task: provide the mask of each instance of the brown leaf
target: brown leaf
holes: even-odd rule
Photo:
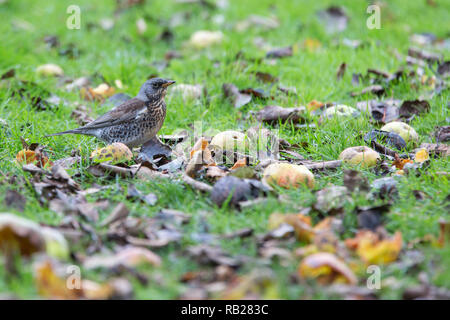
[[[369,187],[367,178],[363,176],[361,172],[354,170],[344,170],[344,175],[343,179],[344,185],[348,190],[352,192],[355,191],[368,191]]]
[[[405,100],[400,107],[399,112],[400,117],[411,119],[412,116],[416,116],[425,113],[429,112],[431,108],[429,102],[424,100]]]
[[[14,77],[15,75],[15,70],[16,69],[12,68],[2,74],[0,77],[0,80],[2,80]]]
[[[363,229],[376,230],[382,223],[382,218],[390,209],[390,204],[378,206],[372,207],[365,207],[357,208],[357,212],[358,228]]]
[[[428,51],[413,47],[408,48],[408,54],[409,56],[424,60],[431,63],[440,61],[442,58],[442,56]]]
[[[347,194],[347,188],[342,186],[331,186],[318,191],[317,191],[316,195],[317,199],[316,203],[314,204],[314,208],[317,210],[331,215],[343,212],[343,207],[351,198]]]
[[[435,132],[436,141],[439,142],[446,142],[450,141],[450,126],[441,126],[443,127],[438,127]]]
[[[357,103],[357,108],[363,112],[369,112],[374,120],[381,123],[386,123],[391,122],[399,118],[399,110],[400,100],[394,100],[390,99],[392,100],[388,100],[382,101],[372,100],[362,101]]]
[[[8,207],[14,208],[23,213],[27,200],[23,195],[16,191],[11,189],[8,189],[5,195],[4,204]]]
[[[287,46],[289,47],[276,48],[271,50],[266,53],[266,58],[280,58],[289,57],[293,55],[293,47],[291,46]]]
[[[450,74],[450,61],[445,61],[439,64],[437,69],[437,73],[443,77],[441,78],[447,78]]]
[[[16,252],[24,256],[29,256],[37,252],[41,252],[45,250],[45,240],[36,223],[21,217],[7,213],[0,214],[0,245],[1,251],[7,253],[7,256]]]
[[[343,62],[339,67],[336,74],[336,77],[338,81],[341,80],[345,73],[347,66],[345,62]]]
[[[247,94],[244,94],[240,93],[239,89],[233,84],[229,83],[224,83],[222,87],[225,97],[229,99],[232,103],[234,107],[238,109],[247,104],[252,100],[251,95]]]
[[[240,266],[242,262],[241,263],[240,259],[231,257],[227,254],[219,247],[214,247],[207,245],[198,245],[196,246],[190,247],[187,251],[189,255],[198,261],[198,263],[203,264],[224,265],[230,267],[235,268]]]
[[[112,255],[98,255],[89,257],[84,261],[83,266],[87,269],[103,268],[110,269],[120,266],[132,267],[137,266],[141,264],[149,264],[157,267],[161,265],[162,262],[160,257],[151,251],[147,249],[139,247],[128,246],[116,253]]]
[[[245,201],[257,197],[268,190],[260,181],[249,179],[240,179],[236,177],[228,175],[220,179],[215,183],[213,188],[211,192],[211,199],[214,203],[220,207],[227,201],[229,201],[228,205],[234,206],[238,205],[240,201]]]
[[[101,225],[102,227],[107,226],[115,222],[125,219],[129,215],[129,211],[125,204],[123,203],[119,203],[107,217],[103,221]]]
[[[355,285],[357,282],[357,278],[351,269],[343,262],[334,255],[326,252],[320,252],[308,256],[304,258],[299,266],[298,271],[299,275],[303,278],[315,278],[322,284],[329,284],[339,280],[342,280],[350,284]]]
[[[296,123],[300,122],[304,119],[304,115],[306,111],[306,107],[289,108],[285,108],[278,106],[273,105],[271,106],[267,106],[263,109],[257,112],[256,113],[256,117],[258,121],[263,122],[272,123],[270,124],[278,123],[278,121],[285,122],[291,122]]]
[[[332,6],[325,10],[317,11],[317,15],[320,21],[324,26],[326,31],[330,34],[344,31],[347,27],[348,22],[349,18],[342,7]]]
[[[141,162],[145,162],[147,161],[153,164],[157,163],[159,166],[168,163],[171,157],[172,153],[172,149],[168,146],[163,144],[156,136],[150,140],[142,145],[140,152],[137,159]]]
[[[279,80],[279,78],[274,76],[269,73],[259,71],[254,73],[257,79],[260,81],[267,83],[271,83],[278,82]]]
[[[361,95],[366,95],[364,94],[370,93],[375,94],[380,96],[381,95],[385,92],[385,89],[380,85],[372,85],[363,89],[359,92],[352,92],[351,95],[353,97]]]

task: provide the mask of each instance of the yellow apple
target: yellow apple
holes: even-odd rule
[[[272,185],[277,185],[284,188],[297,188],[302,184],[306,184],[309,188],[313,188],[315,183],[314,176],[309,169],[302,165],[299,165],[287,163],[275,163],[269,165],[264,171],[263,175],[263,179],[267,184]]]
[[[228,130],[230,131],[224,131],[219,133],[213,137],[210,144],[218,147],[223,150],[232,151],[238,151],[244,154],[248,146],[248,140],[245,134],[238,131]]]
[[[339,160],[342,160],[347,163],[354,165],[360,165],[364,167],[371,167],[376,165],[378,159],[380,159],[380,155],[377,152],[370,148],[365,146],[359,146],[355,147],[350,147],[341,152],[339,156]]]

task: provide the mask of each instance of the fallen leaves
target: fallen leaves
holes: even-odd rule
[[[126,280],[122,278],[112,279],[105,283],[99,283],[85,279],[66,279],[65,275],[66,268],[58,263],[48,260],[44,260],[36,263],[34,267],[34,279],[38,291],[41,296],[50,299],[63,299],[67,300],[84,299],[99,299],[101,300],[117,298],[130,298],[132,294],[131,284]]]
[[[403,244],[401,232],[397,231],[392,238],[382,238],[382,235],[369,231],[364,230],[357,233],[355,238],[346,240],[345,242],[348,247],[356,252],[367,265],[376,264],[387,264],[396,260],[399,254]]]
[[[332,6],[324,10],[317,12],[317,15],[321,22],[324,26],[326,31],[330,34],[337,33],[344,31],[347,27],[348,22],[349,18],[342,7]]]
[[[292,46],[288,46],[288,47],[277,48],[269,50],[266,54],[266,58],[283,58],[292,56],[294,51]]]
[[[57,230],[41,226],[30,220],[8,213],[2,213],[0,216],[0,245],[1,251],[5,254],[7,266],[10,271],[14,270],[13,263],[16,253],[27,258],[36,253],[45,252],[50,255],[63,259],[67,258],[69,251],[67,241]]]
[[[275,29],[279,27],[280,23],[277,18],[268,17],[252,14],[244,20],[237,23],[235,27],[238,32],[243,32],[249,29],[250,28],[260,28],[264,30],[268,30]]]
[[[45,147],[35,143],[29,145],[22,137],[22,144],[24,149],[20,151],[16,154],[16,161],[20,164],[33,164],[40,168],[52,167],[53,163],[49,160],[46,150],[45,152]]]
[[[94,88],[86,87],[88,88],[82,87],[80,90],[80,94],[82,98],[88,101],[95,101],[102,102],[107,98],[111,96],[115,93],[115,89],[107,84],[103,83]]]
[[[256,180],[248,179],[240,179],[233,176],[225,176],[217,181],[214,185],[211,191],[211,199],[214,203],[220,207],[226,204],[233,206],[238,206],[239,202],[240,202],[255,198],[267,191],[268,189],[262,185],[262,183]]]
[[[328,284],[336,282],[341,282],[351,284],[353,285],[357,283],[357,279],[355,275],[347,265],[331,253],[321,252],[310,255],[303,259],[298,269],[299,275],[303,278],[312,278],[317,279],[318,282],[322,284]]]
[[[280,106],[272,105],[271,106],[267,106],[263,109],[259,111],[255,114],[257,120],[261,122],[272,124],[278,124],[279,121],[284,122],[289,122],[296,123],[300,122],[304,120],[304,116],[306,112],[306,107],[289,108],[285,108]]]
[[[147,249],[139,247],[135,247],[129,246],[112,255],[104,255],[92,256],[88,258],[84,261],[83,266],[87,269],[104,268],[109,269],[116,268],[120,266],[130,267],[134,267],[143,264],[148,264],[157,267],[161,265],[161,258],[157,255],[151,251]]]
[[[233,268],[240,266],[242,262],[237,258],[232,257],[225,252],[219,247],[214,247],[207,245],[199,245],[191,247],[187,250],[189,255],[203,265],[205,264],[220,265],[227,266]]]
[[[250,94],[243,93],[242,94],[236,86],[230,83],[224,83],[222,87],[225,97],[227,97],[232,103],[234,107],[238,109],[247,104],[252,100],[252,98]]]
[[[399,113],[400,117],[402,117],[410,120],[413,116],[417,116],[423,113],[429,112],[431,107],[430,106],[429,102],[424,100],[405,100],[407,101],[403,101],[402,105],[400,106]]]
[[[414,161],[417,162],[421,163],[426,161],[429,160],[429,155],[426,149],[424,148],[416,152],[414,157]]]

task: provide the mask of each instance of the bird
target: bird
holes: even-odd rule
[[[109,144],[120,142],[126,145],[130,148],[136,147],[154,138],[163,125],[166,115],[166,104],[164,99],[169,86],[175,83],[176,81],[159,78],[153,78],[146,81],[141,87],[137,96],[123,103],[84,126],[74,129],[47,135],[46,137],[63,135],[68,134],[79,134],[93,136]]]

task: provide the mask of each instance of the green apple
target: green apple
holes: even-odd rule
[[[326,109],[323,115],[325,118],[340,117],[349,117],[358,112],[355,108],[345,105],[335,105],[337,106],[333,106]]]
[[[385,124],[380,130],[397,133],[399,135],[407,142],[411,142],[415,143],[419,141],[419,137],[416,131],[412,127],[405,123],[397,121],[392,122]]]
[[[339,156],[339,160],[342,160],[347,163],[354,165],[360,165],[363,167],[371,167],[376,165],[378,159],[380,159],[380,155],[372,149],[366,146],[358,146],[356,147],[350,147],[341,152]]]

